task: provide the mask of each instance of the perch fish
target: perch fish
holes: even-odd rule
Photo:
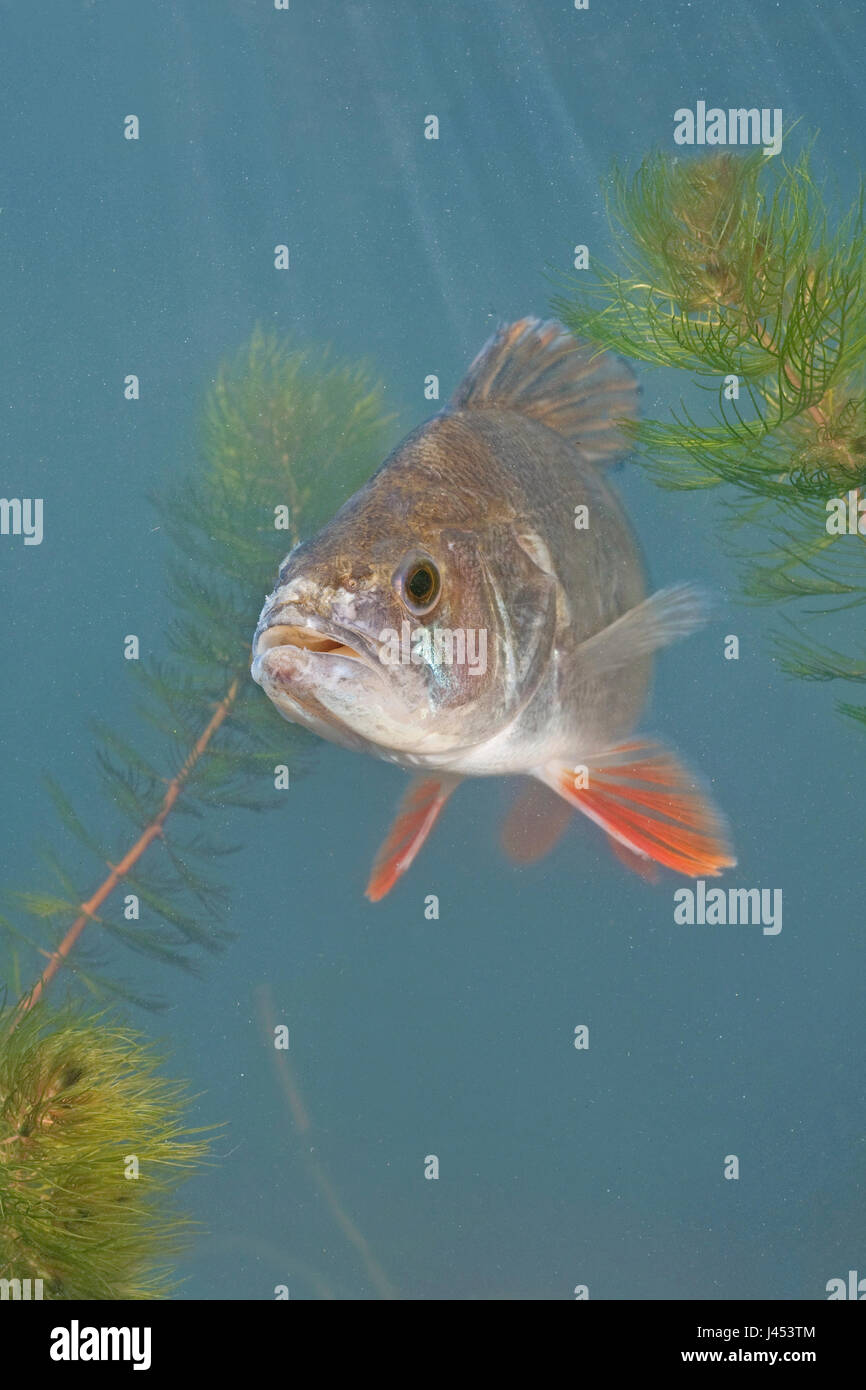
[[[694,878],[715,875],[734,863],[722,817],[671,752],[633,733],[645,703],[653,651],[694,629],[701,621],[699,596],[682,585],[647,596],[641,555],[629,522],[605,475],[607,467],[630,451],[619,422],[636,415],[637,387],[633,373],[621,359],[576,341],[557,324],[524,319],[499,329],[480,352],[446,409],[409,435],[317,536],[296,546],[283,563],[254,635],[252,675],[284,717],[350,749],[369,753],[415,773],[373,869],[366,896],[380,900],[412,862],[458,782],[465,777],[524,775],[534,780],[509,814],[502,838],[513,859],[527,863],[550,850],[575,809],[600,826],[621,858],[650,878],[657,863]]]

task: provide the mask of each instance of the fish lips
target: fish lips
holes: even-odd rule
[[[355,727],[360,710],[387,704],[388,694],[376,647],[353,631],[293,606],[279,604],[265,608],[254,638],[251,674],[284,718],[346,748],[363,751],[369,746],[366,739]]]
[[[298,686],[315,686],[317,680],[348,679],[361,674],[361,670],[382,679],[382,669],[377,648],[367,638],[344,626],[309,613],[294,605],[281,605],[272,610],[265,609],[254,636],[251,674],[254,680],[266,689],[271,686],[289,693]]]

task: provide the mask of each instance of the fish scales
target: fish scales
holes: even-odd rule
[[[714,874],[733,863],[722,819],[689,773],[665,749],[633,734],[644,706],[654,652],[699,625],[700,597],[686,585],[647,596],[644,566],[635,534],[604,470],[630,447],[622,423],[636,414],[637,388],[631,369],[617,358],[571,339],[559,325],[527,319],[502,327],[481,350],[446,410],[411,433],[317,536],[295,548],[284,562],[255,632],[252,674],[283,714],[335,742],[423,774],[409,789],[374,869],[367,895],[377,900],[406,872],[461,777],[522,773],[535,779],[603,828],[622,858],[641,871],[655,861],[690,874]],[[551,848],[562,829],[559,810],[537,842]],[[511,823],[507,843],[520,840]]]

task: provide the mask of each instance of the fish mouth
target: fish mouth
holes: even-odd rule
[[[288,663],[295,666],[294,656],[302,660],[312,658],[321,671],[326,671],[329,661],[348,663],[382,675],[377,648],[364,637],[332,621],[283,605],[260,623],[253,644],[252,674],[255,680],[264,667],[280,666],[280,654],[284,655]]]
[[[365,656],[361,651],[345,642],[342,637],[306,624],[288,623],[278,623],[263,630],[259,635],[255,645],[254,656],[257,657],[268,651],[282,647],[291,647],[331,656],[337,656],[365,662]]]
[[[283,717],[348,748],[363,750],[367,744],[361,735],[354,732],[353,710],[371,700],[385,700],[388,694],[377,647],[365,637],[339,625],[329,617],[324,619],[279,601],[263,612],[252,646],[251,678],[264,690]]]

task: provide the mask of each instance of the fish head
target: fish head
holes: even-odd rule
[[[252,674],[284,716],[337,743],[405,763],[442,764],[493,736],[525,698],[527,678],[543,627],[551,629],[550,577],[542,574],[501,517],[489,511],[475,489],[441,485],[410,446],[394,471],[386,466],[342,508],[318,536],[297,546],[281,565],[277,586],[265,603],[254,638]]]

